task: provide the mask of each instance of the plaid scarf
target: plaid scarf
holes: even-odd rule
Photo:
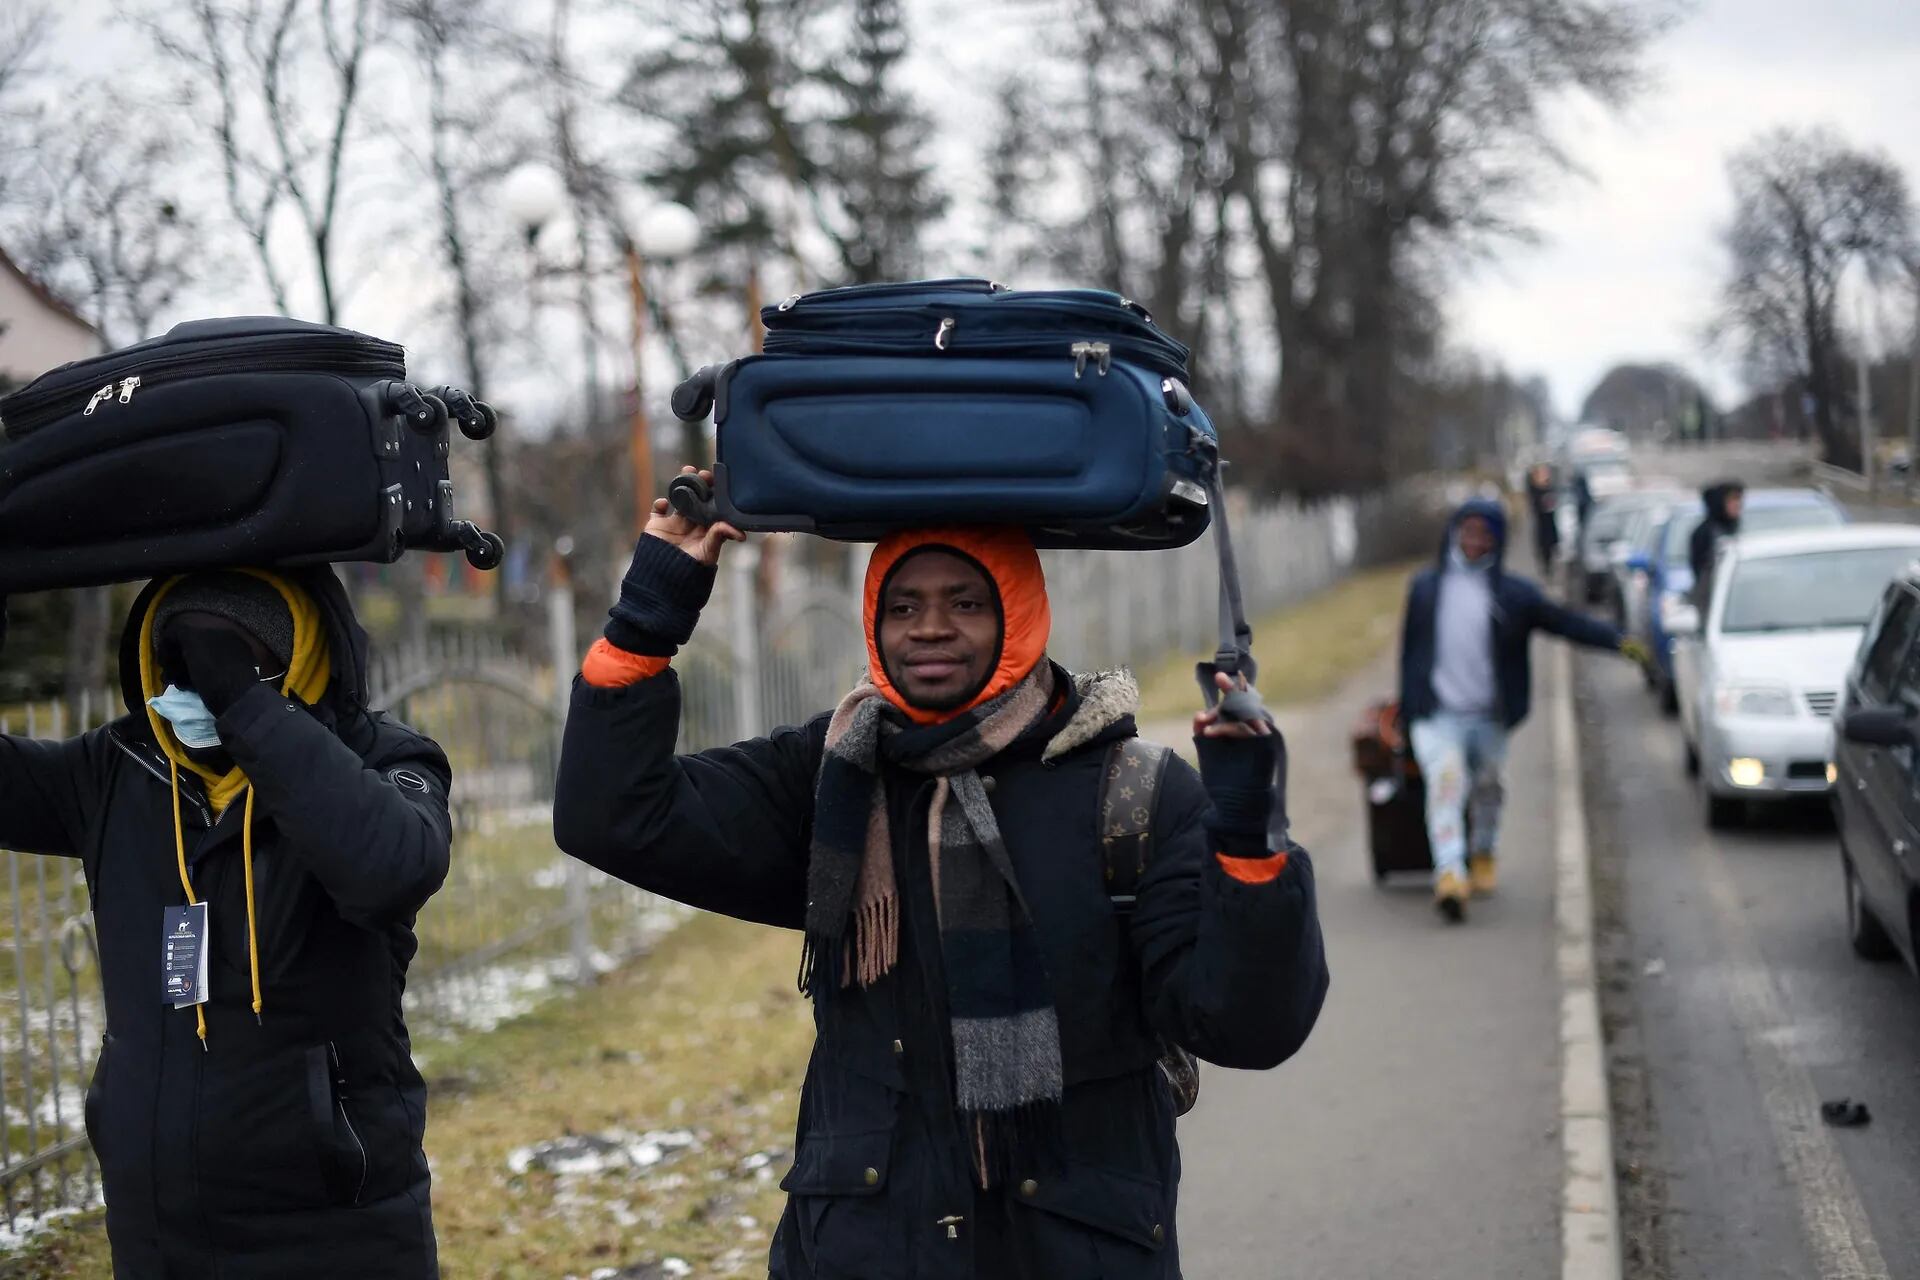
[[[968,1125],[980,1185],[1006,1177],[1018,1147],[1056,1139],[1063,1079],[1057,1018],[1037,939],[977,768],[1042,724],[1054,702],[1055,668],[1044,659],[1026,679],[1002,696],[936,726],[913,727],[865,680],[844,699],[832,717],[817,788],[801,986],[813,999],[856,982],[867,987],[892,970],[898,959],[900,912],[881,763],[934,778],[927,841],[950,1011],[958,1107]]]

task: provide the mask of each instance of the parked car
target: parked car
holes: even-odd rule
[[[1662,491],[1630,490],[1598,501],[1592,510],[1569,565],[1570,577],[1569,599],[1594,605],[1606,601],[1614,569],[1612,551],[1626,533],[1629,520],[1639,511],[1671,499]]]
[[[1920,572],[1910,568],[1886,586],[1848,676],[1835,753],[1834,815],[1839,836],[1848,935],[1855,952],[1865,958],[1878,961],[1904,954],[1910,966],[1920,967],[1920,820],[1920,732]]]
[[[1865,627],[1888,583],[1920,559],[1920,526],[1886,524],[1738,536],[1723,544],[1715,567],[1712,596],[1703,628],[1679,638],[1674,657],[1675,680],[1689,768],[1697,774],[1709,826],[1736,826],[1754,799],[1827,794],[1833,778],[1832,717]]]
[[[1643,629],[1639,622],[1646,608],[1647,565],[1659,532],[1673,509],[1699,501],[1691,492],[1674,489],[1641,491],[1648,500],[1630,514],[1621,536],[1611,547],[1609,555],[1609,580],[1603,596],[1618,628],[1628,635],[1640,635]]]
[[[1644,569],[1646,606],[1639,616],[1644,629],[1634,631],[1654,655],[1653,688],[1665,713],[1677,714],[1673,669],[1673,641],[1676,631],[1698,630],[1698,613],[1692,598],[1693,578],[1689,557],[1692,536],[1706,513],[1697,497],[1668,511],[1641,564],[1629,554],[1628,568]],[[1823,493],[1806,489],[1763,489],[1748,491],[1742,529],[1755,534],[1802,528],[1836,527],[1847,522],[1846,512]]]

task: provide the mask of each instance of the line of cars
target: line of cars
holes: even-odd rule
[[[1643,640],[1655,657],[1647,681],[1668,711],[1676,715],[1707,824],[1719,830],[1757,819],[1781,802],[1830,799],[1839,835],[1849,934],[1856,952],[1873,959],[1903,956],[1920,971],[1920,525],[1855,523],[1827,496],[1805,488],[1749,490],[1737,537],[1721,538],[1707,583],[1695,583],[1688,550],[1705,513],[1700,496],[1655,484],[1596,506],[1586,532],[1600,545],[1575,549],[1573,588],[1612,608],[1623,629]],[[1587,575],[1598,558],[1607,568],[1597,582]]]

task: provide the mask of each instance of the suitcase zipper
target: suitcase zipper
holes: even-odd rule
[[[92,416],[110,402],[129,404],[135,391],[180,378],[222,373],[303,372],[404,378],[405,368],[401,348],[383,342],[371,350],[366,342],[336,343],[308,339],[262,343],[252,346],[230,344],[213,359],[205,348],[161,354],[121,367],[123,377],[93,389],[88,382],[76,386],[66,380],[38,390],[32,385],[7,398],[0,423],[9,437],[16,440],[78,408],[83,416]]]

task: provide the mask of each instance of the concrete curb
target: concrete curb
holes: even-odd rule
[[[1574,704],[1571,654],[1565,645],[1555,645],[1553,659],[1558,693],[1554,700],[1556,859],[1555,926],[1560,991],[1561,1090],[1560,1113],[1564,1161],[1561,1195],[1562,1280],[1622,1280],[1622,1260],[1609,1093],[1599,1007],[1589,852]]]

